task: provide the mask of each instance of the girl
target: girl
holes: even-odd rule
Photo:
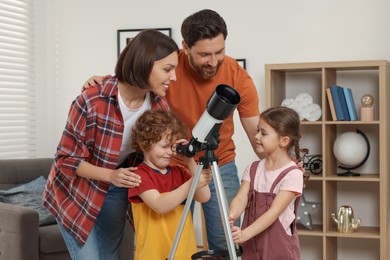
[[[168,166],[175,153],[175,143],[186,135],[186,129],[183,124],[173,113],[166,110],[154,110],[145,112],[138,120],[132,132],[133,146],[144,155],[144,162],[138,166],[136,173],[141,176],[142,182],[138,187],[128,190],[128,194],[132,207],[135,226],[136,242],[136,260],[162,260],[168,257],[184,208],[184,203],[190,189],[193,177],[197,166],[193,158],[180,157],[186,161],[189,171],[181,166]],[[196,253],[196,243],[191,214],[188,214],[174,259],[191,259],[192,254]],[[198,202],[205,202],[210,199],[210,191],[208,185],[211,179],[211,173],[209,169],[204,169],[200,177],[194,197]]]
[[[261,113],[258,128],[258,132],[255,136],[257,152],[267,155],[262,159],[255,162],[246,168],[239,191],[230,206],[229,220],[231,224],[240,217],[245,208],[245,213],[242,228],[235,226],[231,228],[234,242],[241,244],[243,250],[242,259],[283,259],[300,260],[300,250],[296,227],[296,215],[299,201],[303,186],[303,173],[291,157],[290,152],[294,148],[297,161],[299,157],[300,121],[299,115],[293,110],[285,107],[274,107]]]

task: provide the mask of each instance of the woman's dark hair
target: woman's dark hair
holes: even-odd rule
[[[270,108],[261,113],[260,118],[263,120],[275,130],[279,136],[286,136],[290,138],[290,143],[286,150],[290,150],[294,147],[295,156],[298,161],[300,158],[300,152],[299,141],[301,137],[300,128],[300,118],[297,112],[292,109],[285,107],[280,106],[271,108]]]
[[[118,59],[115,70],[115,74],[119,81],[125,82],[143,89],[149,88],[150,86],[149,78],[155,61],[161,60],[174,52],[179,52],[179,48],[173,39],[166,35],[156,30],[148,29],[149,30],[144,30],[138,34],[132,39],[130,41],[121,53]]]
[[[148,110],[143,113],[138,119],[135,125],[132,130],[132,145],[136,151],[140,152],[144,151],[148,151],[158,142],[162,139],[163,135],[168,134],[167,138],[171,143],[172,146],[175,141],[180,139],[185,138],[187,130],[183,122],[169,110]]]
[[[227,30],[227,26],[223,18],[216,12],[212,10],[208,9],[204,9],[191,15],[184,20],[181,27],[181,33],[184,40],[190,49],[197,41],[205,39],[211,39],[216,37],[222,33],[225,40],[228,34]]]

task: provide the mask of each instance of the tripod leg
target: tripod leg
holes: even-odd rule
[[[214,182],[217,196],[219,207],[221,218],[223,222],[223,225],[226,239],[229,253],[231,259],[237,260],[237,256],[235,248],[235,245],[233,241],[232,235],[228,218],[229,211],[228,210],[228,204],[225,193],[218,166],[216,161],[214,161],[212,165],[212,169],[213,177]]]
[[[187,198],[183,212],[180,221],[178,228],[176,232],[172,247],[171,248],[169,255],[167,259],[169,260],[173,260],[176,252],[177,248],[187,217],[190,208],[196,189],[197,184],[199,180],[203,167],[203,164],[198,164],[198,166],[191,185]]]

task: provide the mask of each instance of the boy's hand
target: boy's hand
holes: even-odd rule
[[[212,178],[212,174],[210,169],[203,169],[201,172],[197,186],[198,189],[207,186],[210,182]]]
[[[176,158],[182,161],[183,161],[183,163],[187,164],[188,168],[190,168],[189,165],[190,164],[192,164],[193,158],[190,158],[184,155],[177,152],[177,145],[186,146],[189,142],[185,139],[180,139],[176,141],[174,146],[172,147],[172,151],[173,151]]]
[[[203,169],[201,172],[197,186],[198,189],[203,187],[208,186],[212,178],[212,174],[210,169]]]

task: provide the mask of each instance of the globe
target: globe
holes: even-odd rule
[[[358,168],[364,164],[368,157],[370,148],[368,140],[364,133],[357,129],[356,132],[346,132],[338,136],[335,141],[333,147],[333,152],[335,157],[341,164],[340,168],[349,170]],[[348,171],[348,172],[340,175],[359,175]]]

